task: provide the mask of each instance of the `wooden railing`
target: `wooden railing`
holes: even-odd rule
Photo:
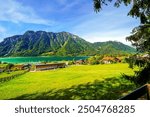
[[[143,99],[147,100],[145,99],[150,100],[150,84],[147,84],[139,88],[127,95],[119,99],[122,100],[132,100]]]

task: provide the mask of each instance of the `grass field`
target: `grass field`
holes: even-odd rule
[[[8,65],[6,64],[0,64],[0,67],[6,67]]]
[[[19,74],[23,73],[25,71],[21,70],[23,71],[19,71],[9,72],[10,73],[6,72],[0,73],[0,78],[8,77]]]
[[[10,81],[4,83],[0,83],[0,99],[117,99],[128,93],[130,91],[134,89],[135,89],[135,85],[126,80],[121,77],[121,74],[124,73],[130,75],[134,74],[133,70],[128,68],[128,64],[107,64],[103,65],[86,65],[70,66],[66,68],[54,70],[37,72],[29,72]]]

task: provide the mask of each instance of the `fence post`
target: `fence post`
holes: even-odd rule
[[[150,84],[147,84],[147,99],[150,100]]]

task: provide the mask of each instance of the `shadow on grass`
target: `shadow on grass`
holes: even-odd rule
[[[51,90],[47,92],[38,93],[32,94],[28,94],[22,95],[18,97],[14,98],[11,99],[16,100],[107,100],[118,99],[129,92],[135,89],[135,85],[126,80],[122,78],[109,78],[103,81],[95,80],[94,82],[90,83],[82,84],[77,86],[73,86],[69,88],[57,90]]]

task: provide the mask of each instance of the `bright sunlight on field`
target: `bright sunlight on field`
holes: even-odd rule
[[[70,66],[66,68],[54,70],[35,72],[29,72],[25,74],[7,82],[1,83],[0,84],[0,99],[117,99],[135,88],[134,84],[133,84],[126,80],[122,78],[121,74],[124,73],[129,75],[134,73],[132,69],[128,68],[128,64],[106,64],[104,65],[82,65]]]

